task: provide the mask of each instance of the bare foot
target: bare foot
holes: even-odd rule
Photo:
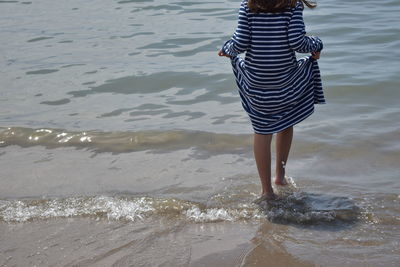
[[[281,186],[286,186],[288,184],[285,178],[281,179],[276,178],[275,180],[275,184]]]
[[[272,192],[273,193],[265,193],[260,196],[260,197],[253,201],[253,203],[258,204],[259,204],[263,201],[268,201],[275,200],[277,199],[277,195],[276,194]]]

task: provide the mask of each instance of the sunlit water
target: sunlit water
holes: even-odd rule
[[[190,233],[195,229],[207,247],[219,247],[240,256],[232,264],[256,265],[268,252],[259,247],[275,247],[273,254],[301,260],[293,265],[314,264],[392,266],[399,262],[400,194],[399,178],[400,146],[399,120],[400,30],[398,26],[399,1],[319,1],[318,9],[305,11],[307,31],[322,38],[325,47],[319,62],[328,105],[316,107],[316,113],[295,127],[295,138],[287,167],[292,183],[286,191],[278,188],[280,197],[277,202],[255,204],[260,188],[252,153],[251,126],[241,106],[229,62],[215,55],[223,42],[230,37],[235,27],[239,1],[44,1],[0,1],[0,189],[1,253],[6,256],[0,263],[26,265],[45,263],[33,247],[37,238],[27,239],[31,230],[43,235],[63,226],[85,228],[86,223],[78,220],[88,219],[89,223],[107,221],[111,226],[97,224],[95,232],[80,232],[89,245],[92,237],[109,230],[129,244],[129,237],[144,235],[146,241],[129,248],[140,251],[158,248],[157,256],[145,253],[130,264],[145,265],[201,263],[217,262],[205,248],[191,244],[192,252],[183,250],[193,238]],[[73,233],[66,230],[55,237],[56,245],[71,249],[66,261],[48,255],[47,264],[82,264],[108,261],[129,264],[127,255],[123,256],[123,246],[116,250],[111,244],[99,249],[99,237],[87,251],[100,257],[92,262],[73,249],[76,245]],[[225,230],[231,237],[230,242],[241,249],[213,244]],[[168,259],[159,257],[167,247],[178,257]],[[172,234],[183,245],[168,245]],[[165,233],[163,241],[151,241],[159,233]],[[48,250],[55,256],[61,253],[55,245]],[[66,218],[75,218],[77,222],[68,222]],[[250,239],[256,245],[246,247]]]

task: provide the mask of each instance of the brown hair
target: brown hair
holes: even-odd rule
[[[249,0],[248,2],[248,6],[252,12],[256,13],[265,12],[270,12],[274,13],[277,12],[281,12],[288,8],[292,8],[295,7],[297,2],[301,2],[310,8],[314,8],[318,5],[317,4],[308,0]]]

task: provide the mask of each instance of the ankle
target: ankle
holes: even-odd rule
[[[274,193],[273,188],[272,190],[272,186],[271,188],[266,190],[262,190],[261,195],[273,195]]]
[[[277,163],[275,177],[276,180],[280,180],[284,179],[285,175],[286,163],[283,161],[282,160],[281,163]]]
[[[283,180],[285,177],[285,171],[283,170],[278,171],[278,170],[276,171],[275,180]]]

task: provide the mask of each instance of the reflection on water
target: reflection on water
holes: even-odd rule
[[[279,266],[313,266],[314,264],[310,261],[305,260],[300,257],[295,257],[288,251],[287,247],[284,243],[289,241],[286,238],[287,233],[287,229],[281,228],[277,228],[271,227],[271,225],[267,223],[261,223],[258,228],[254,236],[251,240],[253,247],[247,252],[246,256],[243,260],[243,266],[261,266],[271,261],[271,259],[275,259],[274,261],[274,265]]]

